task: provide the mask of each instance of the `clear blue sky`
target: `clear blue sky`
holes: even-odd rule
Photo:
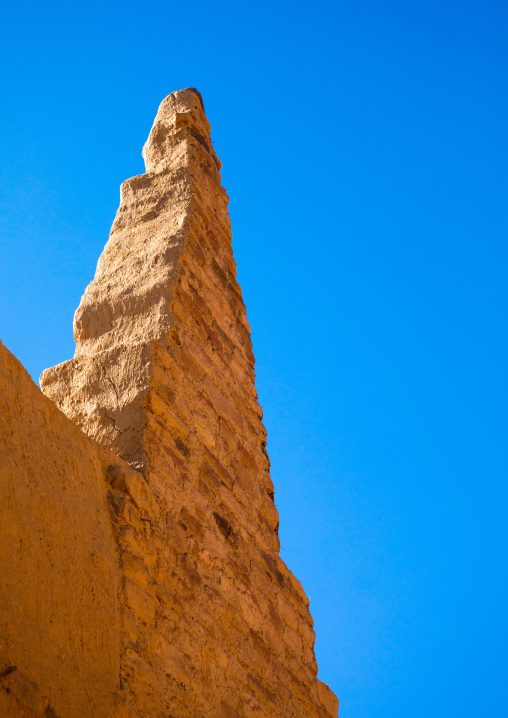
[[[120,182],[143,171],[141,150],[161,99],[173,90],[195,85],[202,92],[231,202],[235,253],[253,332],[259,391],[264,408],[281,524],[282,557],[305,584],[315,621],[320,675],[341,697],[341,718],[505,718],[508,714],[507,668],[507,344],[508,6],[500,1],[354,2],[112,2],[5,2],[0,17],[1,98],[0,135],[0,337],[37,379],[41,370],[73,356],[72,317],[106,240],[118,205]]]

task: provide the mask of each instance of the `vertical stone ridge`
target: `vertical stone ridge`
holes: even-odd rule
[[[42,390],[87,433],[140,470],[145,466],[143,430],[153,357],[154,342],[163,342],[174,323],[171,307],[182,253],[192,217],[195,195],[192,166],[206,150],[220,190],[219,162],[209,140],[210,127],[203,110],[202,98],[196,90],[185,90],[170,94],[161,104],[143,152],[147,173],[126,180],[121,187],[121,201],[108,242],[99,260],[94,279],[85,291],[74,318],[75,358],[45,371],[40,380]]]
[[[128,585],[131,617],[125,645],[132,664],[127,683],[143,683],[144,706],[141,711],[137,690],[124,702],[136,715],[170,708],[182,718],[194,716],[328,716],[337,714],[337,699],[317,678],[312,620],[303,588],[279,557],[278,522],[261,410],[257,397],[250,329],[233,258],[227,194],[221,186],[220,164],[212,145],[201,95],[191,88],[170,94],[161,104],[143,152],[147,172],[122,183],[121,203],[94,279],[85,292],[75,316],[76,357],[42,374],[40,387],[84,431],[142,472],[158,506],[156,518],[140,519],[135,530],[155,552],[146,571],[134,568]],[[121,527],[118,535],[130,535],[132,514],[124,511]],[[130,564],[138,568],[145,561],[138,548]]]

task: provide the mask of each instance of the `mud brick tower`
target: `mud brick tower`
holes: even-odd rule
[[[74,319],[75,357],[41,374],[42,392],[67,416],[58,419],[87,435],[82,439],[99,458],[96,493],[103,490],[112,543],[111,593],[100,598],[115,615],[112,646],[118,646],[117,679],[108,697],[91,697],[82,715],[141,716],[148,718],[323,718],[337,715],[338,702],[331,690],[317,679],[313,625],[307,598],[301,585],[279,557],[278,519],[266,448],[266,434],[257,397],[250,330],[236,274],[226,191],[221,187],[220,164],[210,140],[210,129],[200,94],[192,88],[172,93],[162,103],[143,151],[147,173],[123,182],[120,207],[94,277],[84,294]],[[43,682],[41,668],[31,668],[28,647],[23,654],[30,679],[56,716],[72,716],[72,699],[51,698],[51,685]],[[18,704],[23,705],[23,691],[18,687]]]

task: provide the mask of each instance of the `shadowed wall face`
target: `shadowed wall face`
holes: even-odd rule
[[[113,693],[117,689],[120,666],[120,570],[108,506],[105,476],[112,454],[88,438],[43,395],[14,356],[0,344],[0,716],[93,716],[109,718],[113,710]]]
[[[199,715],[258,716],[329,716],[337,713],[337,702],[330,690],[316,679],[313,624],[304,590],[279,557],[278,519],[266,450],[266,435],[257,398],[250,330],[233,259],[227,194],[221,186],[220,165],[210,141],[210,129],[199,93],[191,89],[174,93],[163,100],[143,152],[147,172],[122,184],[121,205],[92,283],[88,287],[75,316],[76,353],[74,359],[42,373],[41,389],[88,434],[144,474],[150,494],[150,510],[144,515],[126,509],[122,499],[112,503],[125,573],[120,706],[129,711],[173,712],[183,718]],[[117,488],[129,483],[125,474],[111,479]]]

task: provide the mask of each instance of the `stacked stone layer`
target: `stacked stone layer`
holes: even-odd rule
[[[122,668],[116,710],[127,715],[195,717],[199,716],[320,717],[337,715],[337,700],[328,687],[317,680],[313,624],[303,588],[279,557],[278,519],[266,450],[266,434],[257,398],[250,330],[233,260],[227,194],[221,186],[220,165],[210,141],[210,130],[199,93],[189,89],[172,94],[162,103],[144,150],[146,173],[122,184],[121,204],[93,282],[88,286],[75,318],[76,357],[43,373],[41,388],[85,432],[130,464],[134,470],[111,468],[109,497],[122,565]]]

